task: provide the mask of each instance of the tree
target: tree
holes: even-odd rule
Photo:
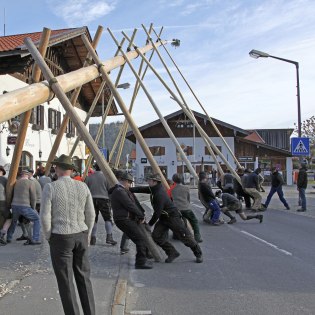
[[[306,137],[310,139],[310,156],[308,159],[310,163],[311,165],[312,163],[312,161],[315,157],[315,116],[311,116],[311,117],[307,119],[302,122],[301,131],[302,137]],[[295,133],[299,133],[298,132],[297,124],[293,124],[295,125]]]

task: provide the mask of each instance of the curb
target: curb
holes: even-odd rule
[[[129,267],[129,254],[125,254],[120,257],[119,270],[117,281],[115,286],[115,290],[112,302],[111,313],[111,315],[124,315],[126,306],[127,290]]]

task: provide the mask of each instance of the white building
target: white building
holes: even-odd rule
[[[248,131],[213,118],[212,118],[218,128],[234,154],[238,160],[244,167],[253,169],[261,167],[268,180],[272,166],[277,166],[284,174],[288,185],[292,184],[292,158],[289,150],[291,129],[277,130],[264,130],[263,135],[267,134],[270,141],[274,141],[278,147],[268,144],[269,139],[265,139],[259,135],[259,131]],[[195,168],[197,173],[202,169],[209,172],[216,168],[215,163],[208,150],[204,141],[195,129],[190,121],[181,110],[180,110],[169,115],[165,116],[166,121],[189,159]],[[169,137],[164,128],[159,119],[139,128],[158,165],[170,179],[174,173],[187,173],[188,171],[176,149],[175,145]],[[210,137],[213,142],[218,148],[232,167],[236,169],[236,165],[229,151],[224,144],[222,140],[217,134],[205,115],[194,112],[197,121]],[[133,132],[129,132],[126,137],[136,144],[136,158],[134,164],[136,178],[141,179],[145,178],[147,174],[153,172],[144,153],[139,143],[137,142]],[[223,169],[226,167],[220,157],[216,157]],[[276,137],[282,140],[278,143],[275,142]]]

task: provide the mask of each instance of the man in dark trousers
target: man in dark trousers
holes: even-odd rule
[[[277,168],[276,167],[272,167],[271,172],[272,172],[271,179],[271,188],[266,200],[267,201],[263,204],[262,205],[267,209],[269,204],[271,200],[273,195],[276,193],[278,194],[280,200],[284,205],[287,210],[290,210],[290,208],[284,196],[282,188],[284,181],[282,175],[279,173]]]
[[[263,220],[263,215],[246,215],[243,210],[242,207],[242,203],[234,196],[228,193],[222,193],[219,189],[215,194],[216,197],[222,199],[222,207],[220,204],[221,210],[222,212],[231,219],[228,223],[228,224],[232,224],[236,223],[236,218],[229,212],[234,211],[240,216],[242,220],[248,220],[255,219],[259,220],[261,224]]]
[[[307,173],[306,163],[301,163],[301,167],[298,174],[297,185],[297,189],[299,192],[299,198],[301,201],[301,208],[296,210],[299,212],[304,212],[307,210],[306,207],[306,200],[305,191],[307,187],[308,182]]]
[[[200,243],[202,242],[198,221],[194,213],[191,209],[190,200],[190,191],[188,186],[183,186],[183,178],[181,174],[175,173],[172,178],[173,181],[176,185],[170,191],[170,196],[173,201],[175,205],[180,211],[183,217],[188,220],[191,225],[194,232],[194,237],[197,242]]]
[[[105,223],[106,239],[106,243],[112,245],[116,245],[117,243],[113,238],[112,233],[113,225],[110,204],[109,195],[108,197],[109,184],[105,176],[96,163],[94,166],[95,172],[87,177],[86,176],[85,182],[90,190],[93,200],[95,211],[96,212],[95,223],[92,232],[90,244],[95,246],[96,242],[97,225],[99,213],[101,213]]]
[[[251,196],[247,194],[244,190],[242,186],[234,176],[233,181],[233,188],[239,199],[241,200],[243,196],[245,203],[246,209],[251,209]],[[244,175],[244,169],[239,168],[237,171],[237,172],[242,182],[242,179]]]
[[[56,276],[60,295],[65,315],[75,315],[80,314],[76,296],[76,292],[73,281],[73,276],[75,279],[84,315],[95,315],[95,305],[93,291],[90,276],[90,267],[88,255],[88,245],[95,218],[95,212],[91,194],[85,183],[71,179],[72,170],[77,168],[73,164],[70,157],[62,154],[58,159],[52,162],[56,167],[57,180],[51,183],[47,183],[43,189],[40,214],[43,232],[50,245],[50,251],[53,268]]]
[[[137,204],[136,199],[129,189],[133,181],[133,177],[129,173],[119,171],[115,173],[119,183],[109,190],[109,196],[111,201],[113,212],[113,216],[116,226],[130,239],[135,243],[137,251],[135,266],[136,269],[151,269],[152,265],[147,262],[146,251],[146,243],[142,232],[139,227],[139,224],[144,224],[145,220],[144,213]]]
[[[168,240],[168,230],[170,229],[180,241],[184,243],[184,245],[191,248],[196,258],[196,262],[200,263],[203,261],[201,248],[196,241],[193,236],[185,225],[182,219],[179,211],[169,197],[165,189],[161,183],[161,178],[159,174],[152,174],[147,179],[150,188],[144,188],[142,192],[151,192],[151,202],[154,212],[152,217],[148,224],[154,227],[152,234],[153,239],[165,252],[168,256],[165,261],[167,264],[172,262],[181,255]]]

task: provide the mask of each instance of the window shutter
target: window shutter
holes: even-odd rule
[[[52,110],[50,107],[48,110],[48,128],[52,128],[52,113],[51,115]]]
[[[160,153],[161,157],[163,155],[165,155],[165,147],[160,147]]]
[[[40,113],[39,118],[40,119],[39,124],[41,129],[43,130],[44,128],[44,106],[40,105],[39,107],[40,111],[39,109]]]

